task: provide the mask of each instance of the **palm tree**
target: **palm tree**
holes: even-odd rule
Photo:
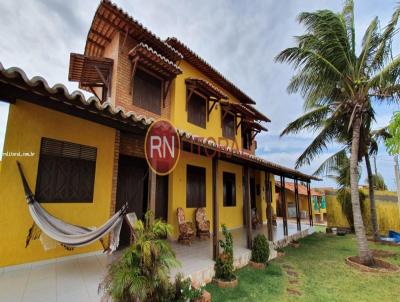
[[[305,100],[304,107],[306,111],[303,127],[319,131],[314,140],[299,158],[298,166],[307,163],[314,159],[322,150],[326,149],[328,143],[335,141],[342,129],[347,129],[351,144],[350,169],[350,178],[351,198],[358,249],[358,253],[361,263],[368,265],[373,265],[373,257],[368,247],[364,224],[362,220],[358,189],[360,150],[363,120],[371,120],[371,105],[370,98],[375,97],[381,100],[390,99],[398,99],[400,88],[397,81],[400,70],[400,56],[391,57],[392,39],[396,33],[396,27],[400,13],[400,8],[396,9],[388,25],[380,32],[378,18],[374,18],[368,27],[362,40],[361,51],[358,55],[356,49],[354,22],[354,8],[353,1],[348,0],[341,13],[335,13],[329,10],[301,13],[298,18],[300,24],[305,25],[306,33],[296,38],[297,45],[284,50],[276,57],[276,61],[292,64],[296,72],[289,84],[288,93],[300,93]],[[309,121],[310,116],[318,117]],[[320,120],[325,120],[322,128]]]

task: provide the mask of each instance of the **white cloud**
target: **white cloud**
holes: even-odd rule
[[[257,101],[257,107],[273,121],[267,125],[270,131],[266,134],[258,137],[259,148],[268,156],[277,153],[299,154],[312,138],[314,133],[304,132],[295,137],[276,138],[286,125],[302,113],[302,100],[300,96],[287,94],[286,87],[292,75],[290,66],[274,63],[274,58],[281,50],[292,45],[294,35],[300,34],[303,29],[297,24],[296,17],[300,12],[326,8],[336,10],[340,9],[342,1],[321,0],[241,1],[222,0],[218,1],[208,0],[204,1],[156,0],[151,1],[129,0],[117,0],[118,5],[162,38],[176,36]],[[16,66],[23,68],[29,76],[42,75],[52,84],[59,82],[66,84],[70,89],[77,89],[77,84],[67,82],[70,52],[83,52],[86,36],[94,13],[99,1],[59,0],[2,0],[0,4],[2,15],[0,19],[0,61],[5,67]],[[356,2],[356,26],[359,31],[365,29],[370,20],[377,14],[386,21],[390,16],[397,0],[381,2],[370,0]],[[276,155],[275,159],[279,164],[288,165],[294,162],[292,158]],[[392,112],[381,112],[377,124],[384,124]],[[4,120],[6,113],[0,112],[0,119]]]

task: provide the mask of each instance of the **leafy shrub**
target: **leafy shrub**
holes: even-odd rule
[[[180,274],[178,274],[175,279],[175,294],[174,298],[169,301],[183,302],[190,301],[194,301],[202,296],[203,291],[203,287],[197,288],[192,287],[192,283],[191,278],[186,278],[186,279]]]
[[[216,278],[222,280],[227,281],[231,281],[237,278],[236,277],[233,272],[234,271],[233,260],[233,242],[231,233],[227,230],[226,225],[222,224],[222,232],[225,240],[219,240],[219,243],[223,251],[218,257],[216,261],[215,268],[215,273]]]
[[[262,234],[258,234],[254,239],[251,257],[251,261],[258,263],[267,263],[267,262],[269,258],[269,245],[266,237]]]
[[[135,240],[133,244],[124,251],[121,258],[112,263],[105,278],[99,286],[99,290],[104,292],[103,301],[127,302],[132,301],[158,302],[171,301],[170,297],[175,294],[170,282],[169,277],[170,269],[178,265],[175,255],[169,243],[165,239],[172,229],[170,225],[159,220],[153,221],[151,212],[147,212],[145,216],[145,222],[138,220],[134,226]]]

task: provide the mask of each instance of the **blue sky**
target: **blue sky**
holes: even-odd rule
[[[301,34],[303,30],[296,21],[296,17],[300,12],[324,9],[340,10],[344,1],[326,0],[256,0],[240,1],[224,0],[214,1],[150,0],[146,1],[126,0],[118,0],[118,5],[162,38],[176,36],[258,102],[256,107],[272,119],[272,123],[267,125],[269,132],[259,135],[257,155],[292,168],[296,159],[311,140],[314,134],[307,131],[295,136],[279,138],[279,134],[286,125],[302,113],[302,100],[300,96],[287,94],[286,87],[293,72],[290,66],[274,63],[274,58],[282,49],[294,45],[293,36]],[[6,67],[17,66],[23,68],[30,77],[40,75],[46,78],[50,84],[63,83],[71,89],[77,89],[77,83],[68,83],[69,52],[82,53],[88,29],[99,1],[57,0],[1,0],[0,5],[1,16],[0,21],[0,62]],[[383,26],[388,22],[397,1],[385,0],[356,0],[356,17],[357,42],[360,42],[363,33],[373,17],[378,16]],[[394,189],[394,167],[392,159],[381,146],[377,159],[378,170],[385,178],[390,188]],[[383,106],[376,106],[377,119],[376,127],[385,126],[389,121],[393,111],[400,109],[399,105]],[[0,150],[2,149],[9,106],[0,102]],[[321,162],[339,148],[333,145],[309,166],[301,167],[302,172],[312,173]],[[324,186],[331,186],[335,183],[329,179],[313,185]],[[399,43],[395,43],[395,53],[399,52]],[[365,179],[365,172],[361,179],[362,184]]]

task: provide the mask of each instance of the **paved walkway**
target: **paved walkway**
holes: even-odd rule
[[[108,265],[115,257],[102,254],[97,254],[57,259],[50,263],[39,263],[18,267],[12,267],[0,270],[0,301],[9,302],[19,301],[42,302],[88,302],[101,301],[98,292],[98,286],[105,274]],[[179,271],[196,278],[207,280],[212,277],[214,263],[212,259],[212,240],[201,241],[197,240],[190,246],[181,245],[174,242],[172,245],[182,266],[171,273],[175,274]],[[246,234],[245,229],[232,230],[234,245],[234,251],[237,267],[250,256],[250,250],[246,249]],[[278,240],[283,238],[282,224],[278,221],[278,226],[274,232],[274,239]],[[288,223],[289,236],[297,232],[295,223]],[[255,231],[254,235],[261,232],[266,233],[266,225]],[[303,230],[309,225],[302,225]]]
[[[6,269],[0,272],[0,301],[9,302],[17,301],[44,302],[50,302],[54,301],[61,302],[84,302],[99,301],[100,299],[97,293],[98,285],[106,271],[107,265],[110,258],[105,255],[93,255],[84,257],[69,259],[57,259],[56,263],[35,264],[21,268],[17,268],[9,271]]]

